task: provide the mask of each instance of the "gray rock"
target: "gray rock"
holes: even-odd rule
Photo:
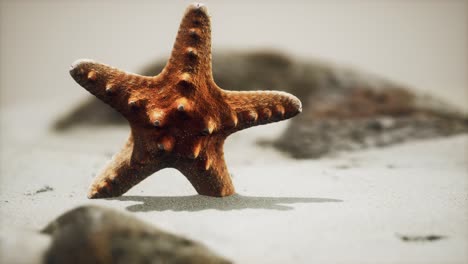
[[[45,254],[45,263],[165,263],[231,263],[231,262],[215,254],[204,246],[197,242],[162,231],[140,220],[126,214],[109,209],[93,206],[82,206],[65,213],[49,224],[42,232],[51,236],[52,240],[51,246]]]
[[[351,151],[374,147],[383,147],[412,140],[419,140],[431,138],[448,136],[468,132],[468,126],[466,121],[449,118],[439,117],[432,115],[413,115],[409,116],[392,118],[391,125],[379,123],[379,117],[370,117],[336,121],[335,119],[315,120],[305,118],[300,116],[298,121],[292,122],[290,126],[280,138],[271,143],[279,149],[289,153],[292,157],[300,159],[311,158],[317,158],[339,152],[346,151]],[[392,117],[384,117],[388,119]]]

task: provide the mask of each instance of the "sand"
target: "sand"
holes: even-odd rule
[[[287,126],[286,122],[253,128],[234,135],[227,140],[225,148],[226,158],[238,194],[223,199],[198,196],[187,180],[176,170],[166,169],[150,177],[119,198],[104,200],[87,200],[86,194],[89,183],[95,174],[121,145],[127,136],[128,130],[117,127],[102,129],[82,129],[64,134],[55,134],[50,128],[59,104],[42,101],[37,103],[1,109],[2,135],[0,204],[2,229],[37,230],[43,228],[48,222],[65,211],[82,204],[96,204],[124,210],[163,229],[200,241],[218,253],[240,263],[416,263],[465,263],[468,259],[468,201],[467,152],[468,134],[449,138],[407,143],[391,147],[343,154],[320,160],[294,160],[272,149],[261,147],[255,143],[258,139],[275,138]],[[402,240],[400,236],[426,236],[431,235],[445,236],[441,240],[411,242]],[[27,118],[36,109],[35,118]]]

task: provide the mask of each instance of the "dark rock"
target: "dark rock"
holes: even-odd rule
[[[410,140],[449,136],[462,133],[468,133],[468,117],[455,110],[450,106],[431,97],[416,94],[403,86],[372,75],[313,60],[299,61],[277,52],[226,52],[213,54],[213,67],[215,82],[225,90],[283,90],[296,95],[303,102],[303,113],[297,117],[292,119],[289,127],[281,137],[273,142],[261,142],[265,145],[271,145],[297,158],[318,158],[328,154],[371,147],[381,147]],[[116,111],[91,96],[87,101],[54,124],[57,131],[64,131],[80,125],[117,125],[127,123]],[[145,75],[155,75],[164,67],[165,59],[147,67],[141,74]]]
[[[430,234],[432,235],[397,235],[402,241],[407,242],[430,242],[435,241],[446,238],[445,236]]]
[[[45,192],[53,191],[55,189],[47,185],[45,185],[45,186],[39,189],[34,192],[28,192],[24,194],[29,196],[31,195],[34,195]]]
[[[94,206],[82,206],[67,212],[49,224],[42,232],[51,235],[52,243],[45,256],[45,263],[167,263],[231,263],[231,262],[213,253],[204,246],[197,242],[159,230],[148,224],[129,215],[112,210]]]
[[[297,118],[284,133],[281,137],[272,143],[279,149],[284,151],[296,158],[318,158],[324,155],[330,154],[342,151],[350,151],[372,147],[382,147],[412,140],[417,140],[454,135],[468,132],[468,128],[461,119],[453,118],[448,118],[427,113],[413,113],[415,114],[392,118],[391,126],[379,122],[379,117],[371,117],[352,119],[335,119],[336,122],[329,122],[334,119],[313,119],[303,115]]]

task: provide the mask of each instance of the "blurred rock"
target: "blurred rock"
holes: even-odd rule
[[[404,242],[431,242],[440,240],[446,238],[446,236],[430,234],[431,235],[401,235],[397,234],[398,237]]]
[[[54,189],[54,188],[48,185],[46,185],[41,188],[33,192],[30,191],[25,193],[25,195],[32,196],[30,195],[35,195],[40,193],[53,191]]]
[[[309,104],[302,114],[295,119],[280,138],[271,143],[279,149],[285,151],[295,158],[318,158],[325,155],[343,151],[349,151],[372,147],[382,147],[407,141],[449,136],[462,133],[468,133],[468,118],[448,107],[434,108],[434,99],[428,98],[427,104],[418,103],[419,96],[409,92],[409,90],[398,87],[383,85],[378,88],[366,87],[364,83],[359,85],[347,87],[341,91],[333,93],[329,89],[309,97]]]
[[[93,206],[82,206],[67,212],[49,224],[42,232],[52,237],[52,243],[45,255],[45,263],[153,263],[232,263],[229,261],[216,255],[199,243],[194,241],[159,230],[148,224],[129,215],[109,209]]]
[[[273,52],[230,52],[214,53],[213,58],[213,68],[215,81],[222,88],[228,90],[281,90],[289,92],[299,97],[303,104],[303,113],[292,119],[289,127],[281,137],[273,142],[261,142],[286,152],[296,158],[318,158],[325,155],[342,151],[385,146],[410,140],[448,136],[468,132],[468,117],[447,104],[429,96],[416,94],[406,87],[372,75],[315,60],[299,61],[282,54]],[[54,124],[57,131],[65,131],[82,125],[115,125],[126,124],[125,120],[115,111],[90,95],[89,99]],[[165,63],[165,59],[147,67],[141,74],[146,75],[154,75],[160,72]]]
[[[412,114],[414,115],[399,117],[386,117],[386,120],[391,121],[392,126],[389,126],[377,117],[362,118],[346,120],[342,119],[335,119],[315,120],[305,116],[298,117],[300,120],[291,123],[291,125],[280,138],[273,142],[274,146],[289,153],[295,158],[318,158],[322,156],[342,151],[350,151],[372,147],[382,147],[411,140],[425,139],[438,137],[449,136],[460,133],[468,133],[466,121],[427,114]]]

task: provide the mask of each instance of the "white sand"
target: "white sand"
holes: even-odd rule
[[[416,142],[387,148],[359,152],[321,160],[292,160],[270,149],[259,147],[253,143],[262,135],[274,138],[287,123],[263,126],[236,134],[227,140],[225,149],[226,157],[238,194],[224,199],[198,196],[185,178],[177,170],[169,169],[160,171],[132,189],[123,197],[110,200],[88,200],[85,195],[92,177],[120,147],[127,135],[127,129],[113,128],[102,130],[85,129],[64,135],[52,134],[47,127],[59,105],[41,101],[37,105],[17,106],[23,110],[9,108],[2,112],[1,125],[7,128],[2,133],[0,207],[3,228],[40,229],[55,217],[67,210],[82,204],[98,204],[125,210],[162,228],[201,241],[219,253],[240,263],[335,263],[339,262],[350,263],[465,263],[468,259],[468,212],[467,135],[444,139]],[[432,242],[402,242],[397,235],[442,235],[448,238]],[[45,186],[53,187],[53,191],[32,194]],[[35,118],[27,118],[34,108],[38,110]]]

